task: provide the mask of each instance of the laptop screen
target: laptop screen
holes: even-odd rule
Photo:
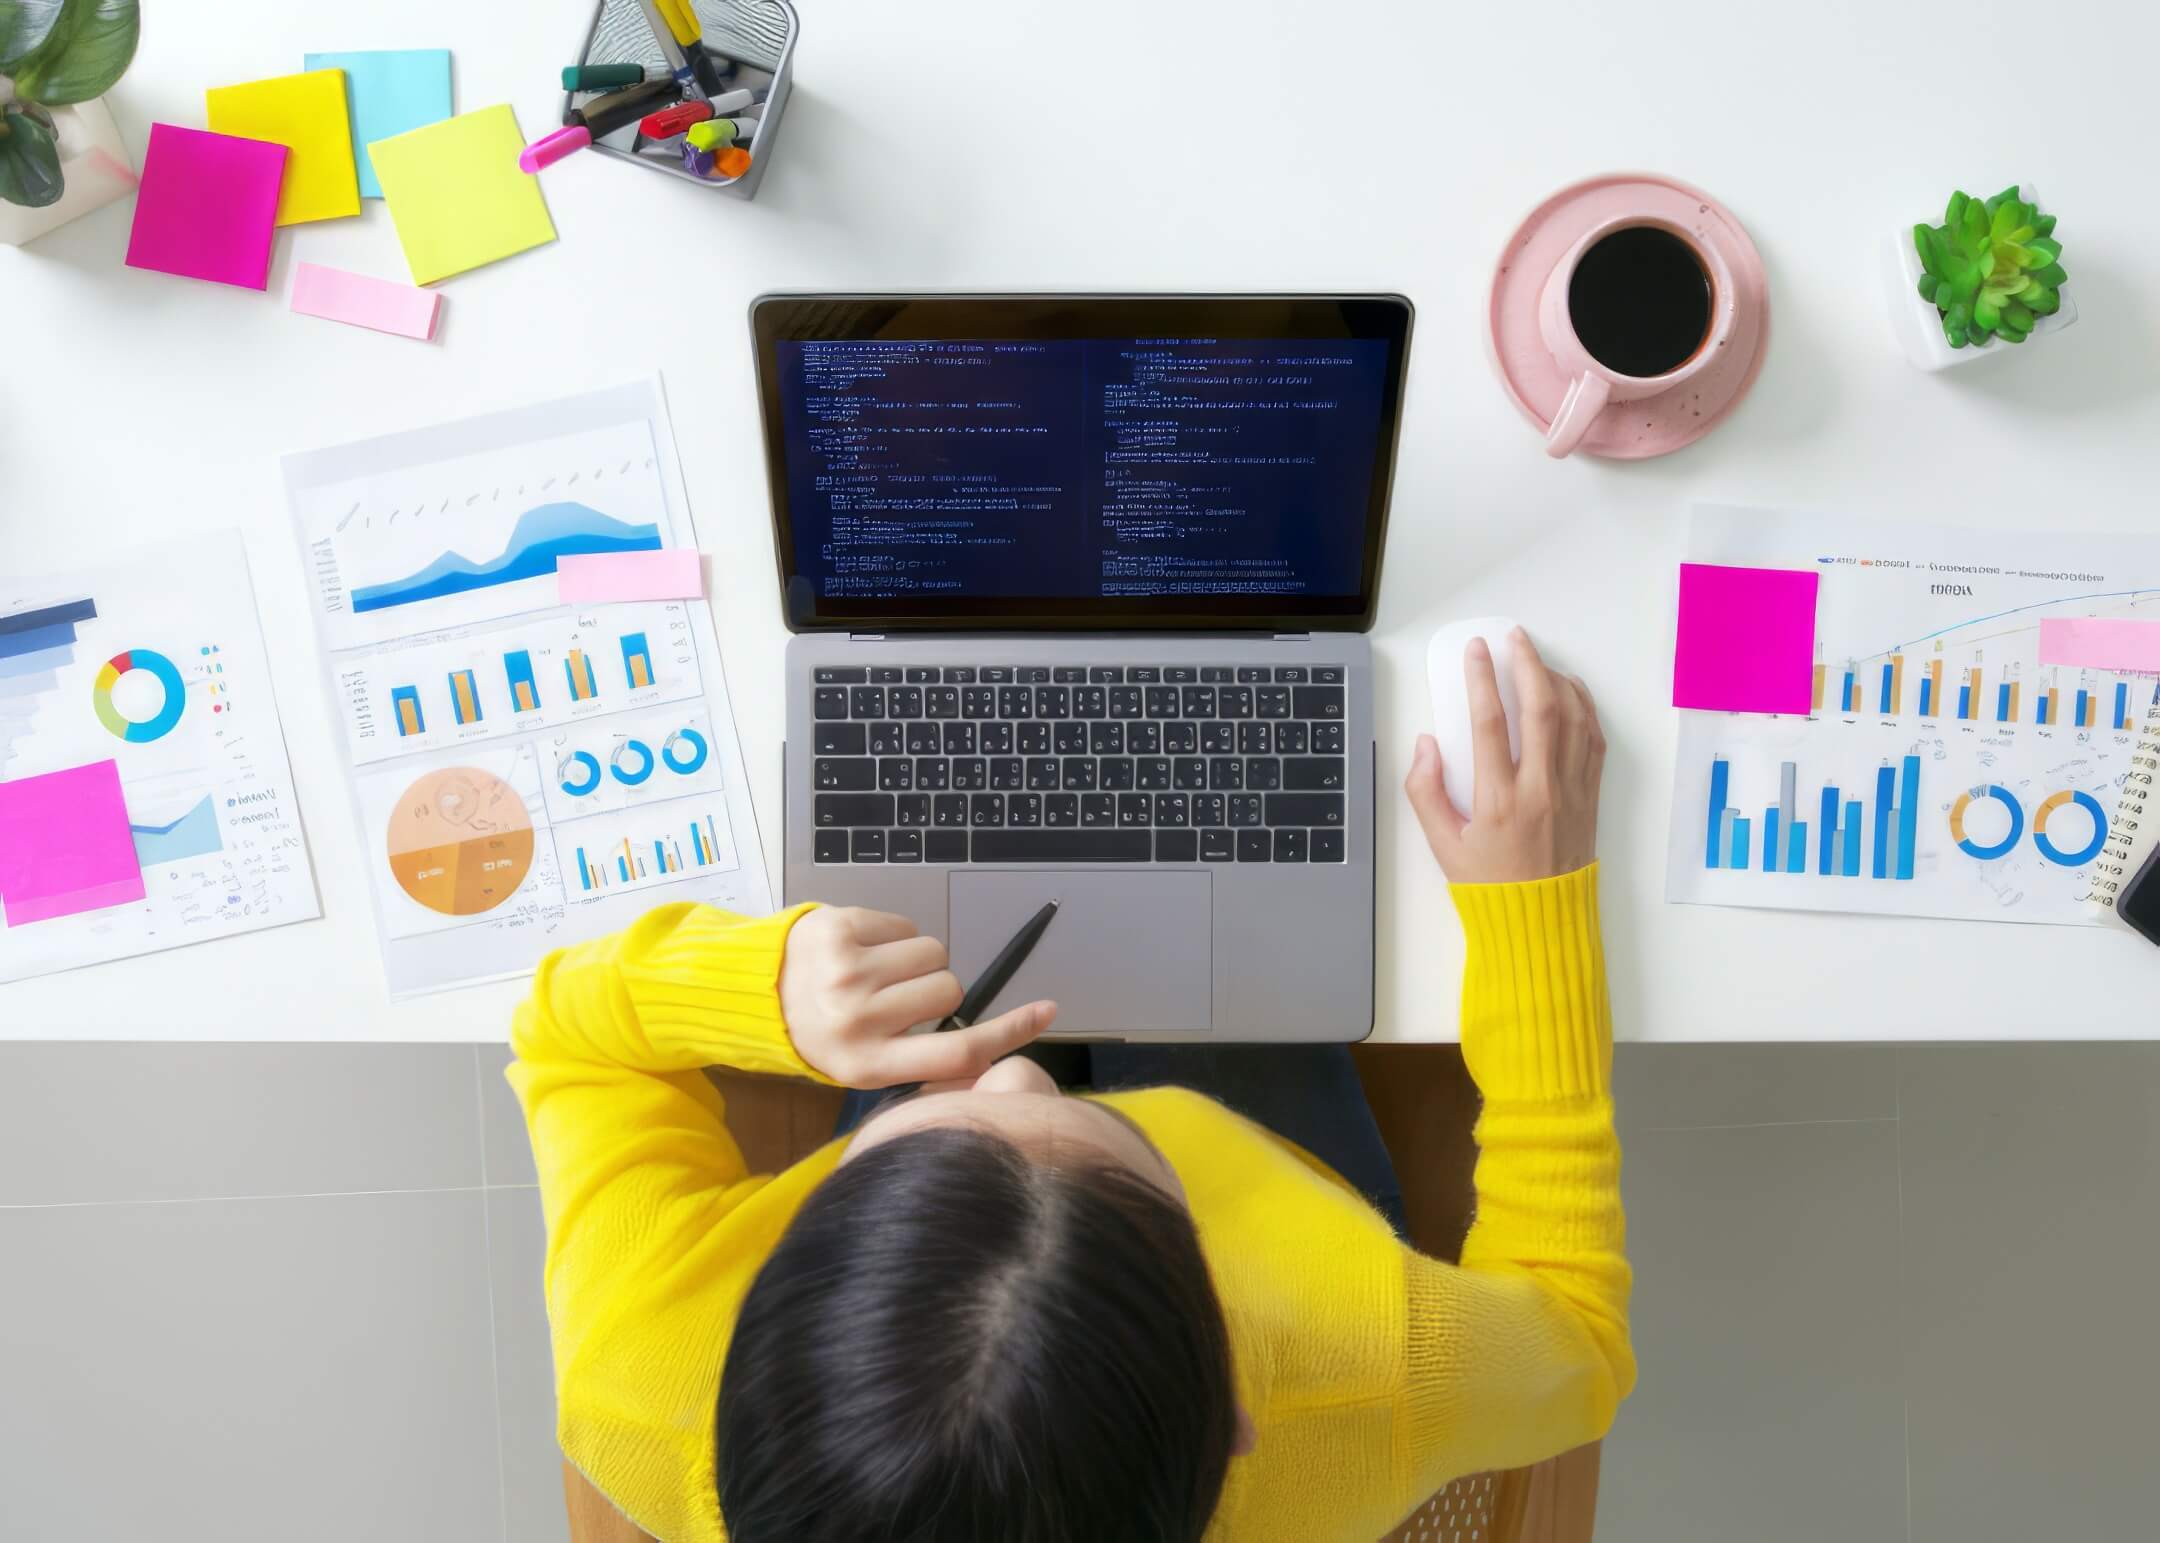
[[[1017,298],[761,300],[755,312],[782,570],[790,625],[1358,626],[1369,618],[1397,420],[1409,312],[1402,302],[1327,299]]]

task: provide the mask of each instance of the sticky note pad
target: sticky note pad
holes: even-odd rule
[[[345,72],[351,123],[351,138],[361,198],[383,197],[366,148],[372,142],[446,119],[452,114],[451,56],[447,49],[306,53],[303,66],[309,71],[336,69]]]
[[[703,592],[700,554],[693,548],[676,548],[646,551],[562,556],[557,559],[558,601],[565,604],[700,598]]]
[[[370,154],[415,282],[424,285],[553,241],[556,235],[536,179],[516,165],[525,143],[510,106],[500,105],[474,111],[371,144]]]
[[[295,312],[421,340],[432,339],[443,297],[439,293],[392,281],[305,262],[296,265],[289,303]]]
[[[323,70],[208,90],[206,95],[209,128],[216,132],[279,143],[290,149],[277,214],[278,226],[359,214],[359,199],[347,105],[345,76],[341,70]]]
[[[1816,571],[1682,564],[1680,569],[1678,627],[1674,669],[1673,706],[1697,709],[1805,715],[1811,710],[1815,628],[1819,575]]]
[[[2160,620],[2120,618],[2047,618],[2040,621],[2039,663],[2139,673],[2160,672]]]
[[[0,903],[8,927],[123,904],[145,897],[141,871],[114,760],[107,760],[0,784]]]
[[[151,125],[125,263],[129,266],[261,290],[265,288],[283,169],[289,153],[284,145],[162,124]]]

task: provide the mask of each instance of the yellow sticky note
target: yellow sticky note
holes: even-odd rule
[[[335,69],[308,72],[207,91],[208,126],[212,132],[283,144],[289,148],[276,217],[279,226],[359,214],[360,200],[351,137],[345,71]]]
[[[535,177],[520,170],[517,161],[525,143],[510,106],[502,105],[473,111],[369,144],[368,152],[416,284],[427,284],[553,241],[556,234]]]

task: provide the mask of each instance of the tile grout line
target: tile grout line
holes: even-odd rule
[[[538,1189],[537,1183],[506,1184],[492,1185],[444,1186],[292,1193],[261,1193],[166,1197],[153,1199],[126,1199],[0,1204],[0,1213],[65,1209],[264,1202],[272,1201],[478,1193]]]
[[[502,1408],[503,1394],[500,1375],[500,1339],[496,1306],[496,1263],[492,1243],[492,1209],[487,1196],[488,1171],[485,1128],[485,1104],[477,1042],[471,1046],[473,1082],[482,1189],[483,1244],[486,1256],[492,1406],[495,1418],[498,1513],[501,1543],[509,1543],[506,1465]]]
[[[1898,1228],[1898,1304],[1900,1336],[1900,1384],[1902,1415],[1902,1454],[1904,1461],[1905,1543],[1913,1542],[1910,1426],[1910,1373],[1905,1318],[1910,1296],[1907,1274],[1907,1244],[1903,1176],[1902,1139],[1902,1050],[1893,1045],[1893,1128]]]
[[[1894,1114],[1886,1117],[1868,1117],[1810,1120],[1794,1120],[1713,1124],[1634,1127],[1634,1133],[1639,1134],[1805,1127],[1810,1126],[1839,1126],[1886,1123],[1897,1124],[1898,1117]],[[1619,1132],[1623,1138],[1630,1133],[1624,1129]]]

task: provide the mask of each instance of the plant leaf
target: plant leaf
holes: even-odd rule
[[[12,74],[16,65],[44,44],[59,19],[64,0],[0,0],[0,73]]]
[[[1999,334],[2006,343],[2017,344],[2024,342],[2029,334],[2006,329]]]
[[[2058,262],[2033,271],[2030,275],[2035,285],[2050,288],[2059,288],[2068,277]]]
[[[1969,197],[1961,191],[1954,191],[1947,204],[1945,214],[1945,225],[1954,231],[1962,225],[1965,210]]]
[[[100,97],[120,79],[133,59],[139,37],[139,0],[60,0],[58,20],[43,44],[14,69],[16,92],[27,98],[54,106],[79,103]]]
[[[12,106],[0,113],[0,201],[32,208],[47,207],[60,199],[64,186],[57,144],[51,128]]]
[[[2056,217],[2052,215],[2041,215],[2036,212],[2032,221],[2033,227],[2036,235],[2043,237],[2050,236],[2056,224]]]
[[[1941,281],[1935,274],[1925,273],[1918,282],[1918,291],[1924,300],[1933,301],[1940,286]]]
[[[1986,250],[1989,232],[1989,221],[1983,205],[1975,201],[1967,201],[1961,228],[1961,234],[1970,251],[1979,252]]]
[[[2020,302],[2036,315],[2054,314],[2060,307],[2060,297],[2054,289],[2041,286],[2037,286],[2020,297]]]
[[[2043,253],[2049,262],[2059,261],[2062,249],[2060,243],[2048,237],[2039,237],[2025,244],[2029,249]]]
[[[1999,306],[1991,291],[1984,290],[1974,303],[1973,310],[1973,319],[1975,324],[1982,329],[1993,329],[2000,319]]]
[[[2028,307],[2018,301],[2013,300],[2003,308],[2002,320],[2005,331],[2023,334],[2031,331],[2035,321],[2035,315]]]

